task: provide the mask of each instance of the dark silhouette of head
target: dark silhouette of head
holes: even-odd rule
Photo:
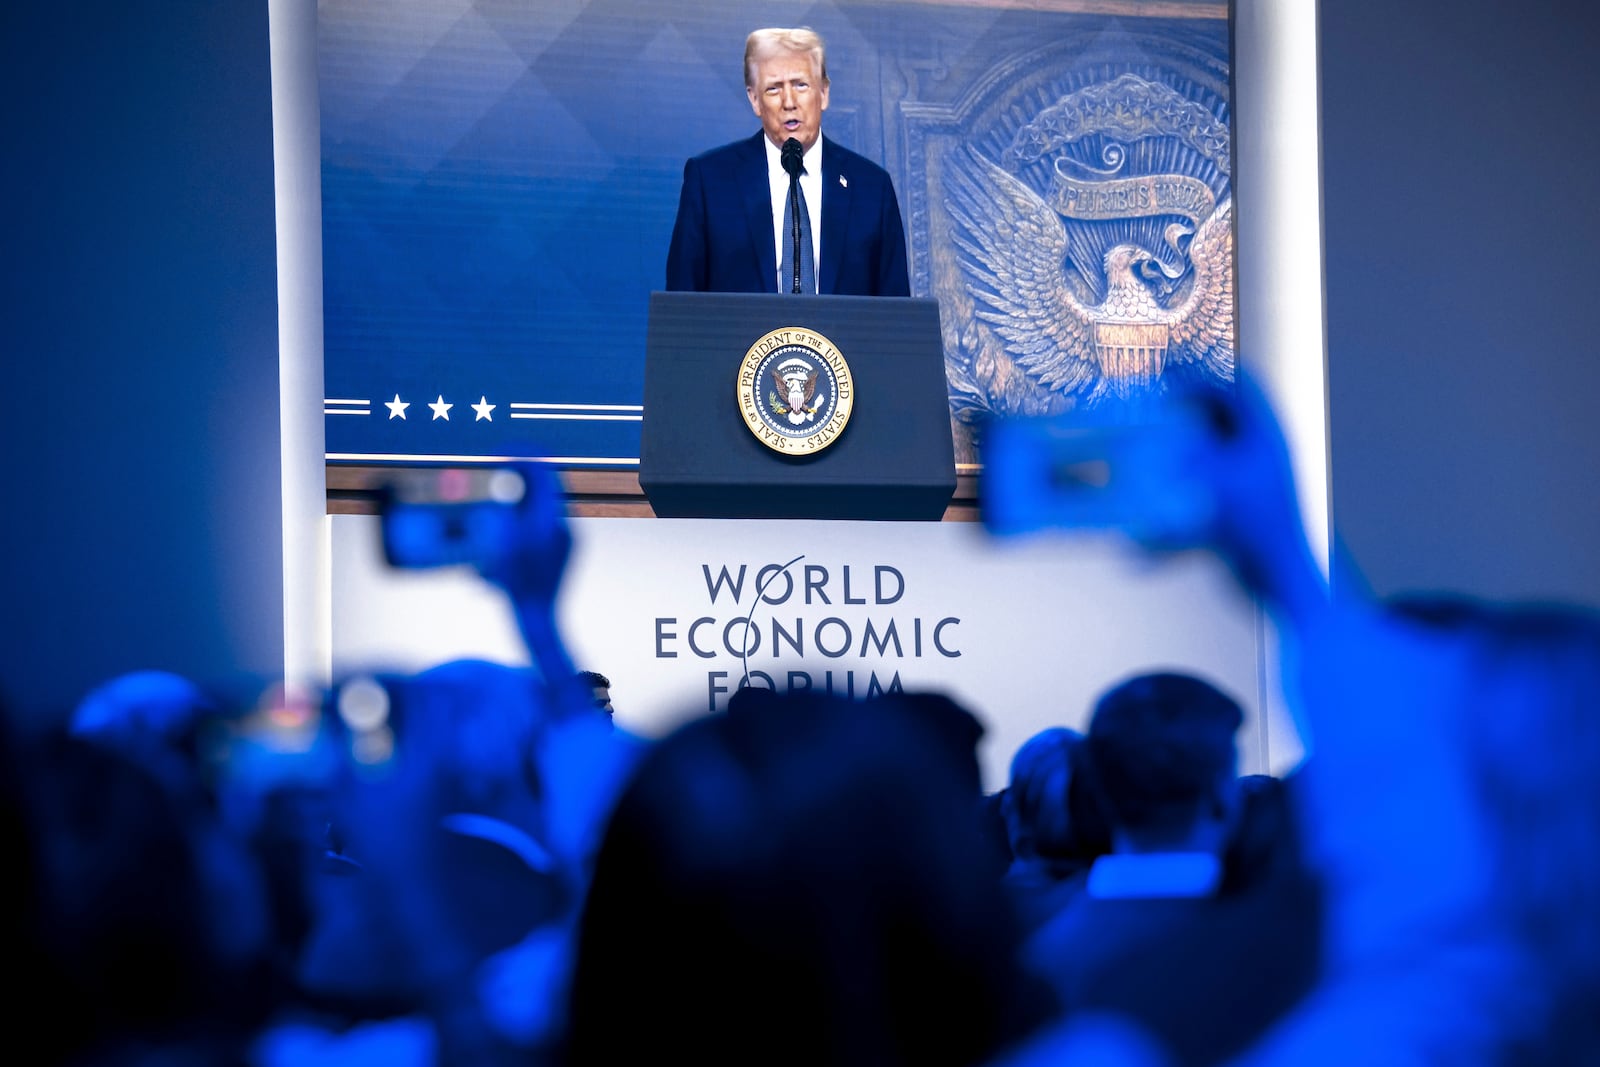
[[[115,753],[143,768],[175,796],[186,799],[202,787],[200,737],[204,722],[218,713],[218,703],[195,683],[170,672],[147,670],[118,675],[87,694],[73,712],[70,732],[90,743]]]
[[[1234,736],[1242,722],[1242,710],[1233,700],[1199,678],[1175,673],[1154,673],[1129,679],[1104,694],[1096,705],[1087,738],[1087,762],[1119,851],[1177,850],[1222,851],[1238,811]]]
[[[579,672],[579,679],[590,689],[596,708],[603,711],[609,716],[614,713],[610,690],[612,684],[610,679],[605,675],[595,671],[586,670]]]
[[[711,716],[683,728],[652,751],[618,806],[601,849],[583,922],[572,996],[569,1063],[596,1064],[682,1056],[699,1063],[956,1064],[982,1062],[1010,1035],[1027,1001],[1013,969],[1014,937],[998,885],[974,858],[979,852],[976,784],[948,716],[907,700],[852,704],[808,695],[764,700],[759,714]]]
[[[144,768],[114,752],[78,739],[50,736],[31,749],[26,776],[33,849],[23,876],[31,883],[30,939],[41,964],[25,981],[30,1008],[67,1024],[54,1026],[48,1045],[63,1057],[99,1048],[97,1055],[126,1042],[168,1042],[197,1032],[255,1025],[258,1005],[246,1000],[246,976],[218,943],[208,917],[227,902],[208,898],[200,857],[182,805]]]
[[[1034,735],[1018,750],[1011,763],[1005,806],[1010,844],[1013,854],[1022,859],[1069,859],[1074,857],[1075,844],[1071,822],[1070,789],[1073,772],[1072,752],[1084,739],[1078,732],[1064,727],[1053,727]]]

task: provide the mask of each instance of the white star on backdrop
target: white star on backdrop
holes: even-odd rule
[[[491,413],[497,405],[488,403],[485,396],[480,396],[480,400],[477,404],[470,405],[476,413],[475,421],[492,421],[492,417]]]
[[[441,393],[436,401],[427,405],[433,412],[433,420],[443,419],[449,421],[449,411],[454,405],[443,400]]]
[[[389,417],[391,420],[395,418],[406,419],[405,411],[410,406],[410,402],[404,402],[400,400],[398,393],[396,393],[393,400],[388,402],[384,402],[390,413]]]

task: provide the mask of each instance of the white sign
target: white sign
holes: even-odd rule
[[[978,715],[988,729],[982,754],[987,787],[1003,786],[1010,757],[1031,734],[1052,725],[1083,726],[1099,692],[1137,672],[1174,668],[1203,676],[1239,701],[1248,716],[1239,739],[1242,771],[1284,770],[1299,759],[1300,747],[1262,670],[1263,640],[1255,608],[1216,562],[1196,555],[1152,565],[1109,540],[1075,536],[996,545],[974,524],[743,520],[579,519],[573,522],[577,545],[561,600],[561,620],[577,666],[610,676],[618,723],[645,735],[658,735],[691,717],[723,709],[738,685],[821,690],[857,698],[895,690],[942,690]],[[466,570],[399,573],[383,567],[376,518],[336,515],[333,522],[335,669],[340,674],[362,667],[415,669],[462,656],[525,663],[509,610],[500,596]]]

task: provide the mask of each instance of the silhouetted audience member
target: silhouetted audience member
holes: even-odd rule
[[[1224,858],[1233,845],[1243,803],[1235,772],[1234,736],[1243,719],[1237,703],[1196,677],[1169,673],[1138,676],[1112,689],[1099,700],[1087,736],[1088,769],[1110,825],[1114,851],[1094,861],[1080,894],[1037,933],[1027,948],[1027,959],[1052,983],[1069,1014],[1107,1013],[1131,1017],[1160,1041],[1178,1065],[1217,1064],[1244,1048],[1308,989],[1315,977],[1317,925],[1314,894],[1305,878],[1287,876],[1225,891]]]
[[[868,709],[886,708],[912,717],[945,748],[947,757],[958,773],[962,788],[968,790],[975,800],[981,794],[982,776],[978,747],[985,733],[984,726],[973,713],[953,699],[943,693],[915,691],[890,693],[865,701],[861,706]]]
[[[1271,775],[1242,776],[1238,781],[1240,803],[1238,822],[1223,856],[1223,890],[1230,891],[1250,886],[1272,877],[1303,871],[1304,858],[1301,849],[1292,801],[1292,783]]]
[[[596,708],[605,712],[608,717],[614,716],[614,708],[610,692],[612,683],[608,677],[598,672],[585,670],[578,673],[580,678],[589,688]]]
[[[1086,744],[1072,746],[1069,752],[1069,760],[1072,770],[1068,786],[1069,822],[1072,828],[1074,849],[1083,870],[1076,880],[1080,880],[1095,860],[1113,851],[1111,828],[1088,766],[1089,750]]]
[[[708,717],[679,730],[647,756],[617,809],[604,840],[582,923],[571,999],[569,1064],[603,1064],[684,1059],[703,1064],[977,1064],[1029,1028],[1042,1005],[1014,967],[1015,941],[1000,887],[970,862],[977,849],[975,769],[955,741],[970,731],[943,701],[876,701],[862,706],[810,696],[775,699],[758,714]]]
[[[202,789],[200,738],[203,725],[217,713],[217,703],[196,684],[179,675],[164,671],[146,670],[122,674],[93,689],[74,710],[69,730],[74,736],[114,752],[141,767],[175,797],[185,799]]]
[[[0,954],[11,974],[8,1039],[18,1048],[47,1047],[52,1040],[50,1014],[60,1008],[51,974],[56,965],[51,962],[46,931],[41,928],[42,903],[48,889],[42,870],[35,798],[30,795],[29,760],[8,711],[0,705],[0,853],[6,857],[9,874],[0,884]],[[17,980],[32,975],[32,980]]]
[[[764,686],[743,684],[736,687],[729,697],[726,712],[731,718],[761,713],[780,704],[783,700],[782,696],[773,690]]]
[[[999,792],[984,795],[979,801],[978,809],[979,834],[984,849],[981,861],[994,880],[998,882],[1002,881],[1015,859],[1011,847],[1005,812],[1006,789],[1002,788]]]
[[[255,994],[253,960],[217,931],[228,918],[256,928],[261,918],[248,912],[259,899],[219,897],[216,883],[205,878],[205,860],[188,825],[189,813],[147,771],[115,753],[73,738],[48,738],[29,753],[26,799],[33,844],[29,866],[19,875],[32,884],[31,934],[41,960],[22,980],[32,1007],[54,1022],[27,1055],[32,1062],[120,1063],[155,1054],[170,1062],[228,1062],[239,1054],[269,1008]]]
[[[1053,727],[1040,732],[1025,742],[1012,759],[1006,806],[1007,822],[1012,850],[1019,860],[1046,866],[1053,860],[1072,861],[1073,837],[1069,819],[1068,793],[1072,774],[1071,750],[1083,740],[1082,734],[1064,727]]]
[[[1003,881],[1024,932],[1030,933],[1062,907],[1069,882],[1085,867],[1072,826],[1070,797],[1073,774],[1073,751],[1084,741],[1081,733],[1057,726],[1040,732],[1025,742],[1013,758],[1002,807],[1013,861]]]

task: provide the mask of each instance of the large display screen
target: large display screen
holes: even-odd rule
[[[319,6],[326,443],[331,462],[452,462],[540,454],[577,468],[637,466],[648,293],[661,287],[685,159],[759,130],[743,87],[743,39],[755,27],[802,22],[826,38],[830,97],[822,134],[882,164],[894,180],[906,226],[913,295],[938,298],[958,462],[974,461],[970,427],[987,414],[1055,412],[1136,397],[1179,376],[1232,377],[1234,352],[1229,5],[1176,0],[1076,3],[683,4],[612,0],[532,4],[507,0],[324,0]]]

